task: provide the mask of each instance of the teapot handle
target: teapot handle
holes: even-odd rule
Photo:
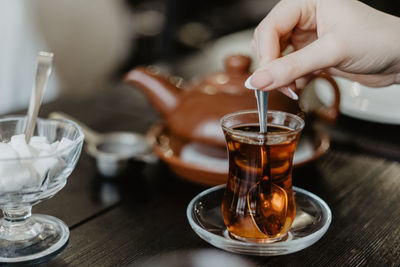
[[[313,78],[316,79],[320,78],[325,80],[330,83],[332,89],[334,94],[334,99],[333,103],[329,106],[324,106],[314,111],[317,117],[329,123],[334,123],[336,120],[339,114],[340,98],[340,93],[339,88],[336,82],[333,78],[333,77],[326,73],[320,73]]]

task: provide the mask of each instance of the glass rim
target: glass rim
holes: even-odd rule
[[[64,119],[59,119],[41,118],[37,118],[37,121],[61,122],[65,123],[71,126],[77,130],[79,135],[76,139],[71,142],[73,143],[64,148],[56,152],[52,153],[48,155],[37,156],[25,157],[20,157],[6,158],[0,159],[0,163],[2,161],[24,160],[43,159],[57,157],[61,156],[62,154],[80,144],[84,139],[84,134],[82,128],[75,122],[70,120]],[[0,117],[0,122],[13,121],[19,121],[27,118],[26,117],[25,115],[21,116],[4,116]]]
[[[223,124],[228,119],[239,115],[252,114],[256,114],[258,118],[258,110],[241,110],[227,114],[220,119],[220,124],[223,130],[229,133],[239,135],[245,137],[255,138],[259,138],[264,139],[268,134],[270,135],[282,137],[289,136],[297,134],[302,131],[305,125],[304,120],[298,116],[294,114],[282,111],[272,110],[267,110],[267,114],[281,114],[294,120],[299,122],[299,128],[295,129],[290,128],[290,132],[281,133],[277,132],[271,133],[262,133],[258,132],[258,133],[239,130],[228,127]]]

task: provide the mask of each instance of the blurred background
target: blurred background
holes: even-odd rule
[[[125,73],[135,65],[156,64],[161,66],[167,71],[187,78],[197,74],[201,75],[222,67],[222,58],[232,52],[251,53],[249,44],[252,34],[252,30],[278,1],[274,0],[204,0],[200,1],[166,0],[40,0],[33,1],[22,0],[0,0],[0,33],[2,37],[0,53],[0,88],[2,95],[0,99],[0,114],[27,107],[30,90],[35,76],[36,54],[40,49],[55,52],[55,68],[45,96],[45,102],[61,96],[75,97],[87,96],[118,84]],[[364,0],[364,2],[380,10],[399,16],[400,8],[398,1],[386,0]]]

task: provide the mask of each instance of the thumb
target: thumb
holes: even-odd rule
[[[334,66],[340,62],[343,56],[341,50],[332,37],[328,36],[325,36],[311,43],[307,46],[299,50],[274,60],[267,62],[262,60],[260,65],[249,79],[247,84],[250,85],[251,89],[259,89],[270,90],[282,87],[292,83],[297,79],[312,72]]]

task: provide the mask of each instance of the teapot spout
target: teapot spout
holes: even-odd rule
[[[143,91],[149,100],[160,114],[161,116],[165,116],[175,109],[178,103],[180,97],[179,95],[181,90],[172,83],[165,77],[161,75],[158,71],[153,68],[143,67],[137,67],[132,70],[125,75],[124,80],[128,84],[138,87],[142,91]]]

